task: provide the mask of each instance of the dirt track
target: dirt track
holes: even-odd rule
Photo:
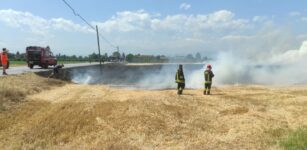
[[[41,92],[27,97],[25,102],[14,109],[1,113],[1,118],[6,120],[0,131],[0,148],[11,149],[11,148],[74,149],[198,149],[280,149],[276,141],[274,140],[275,136],[283,136],[283,132],[289,129],[294,129],[303,125],[307,125],[307,87],[297,87],[285,88],[254,86],[234,86],[214,88],[212,96],[203,96],[201,90],[186,90],[182,96],[177,96],[174,90],[147,91],[110,88],[105,86],[66,84],[65,86]]]

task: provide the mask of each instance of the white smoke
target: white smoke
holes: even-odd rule
[[[72,74],[71,78],[71,81],[75,83],[82,84],[90,84],[92,82],[94,73],[95,71],[91,69],[89,71],[88,69],[86,73],[80,73],[79,71],[75,70],[72,71],[71,76]]]
[[[138,85],[139,85],[144,88],[149,89],[164,89],[175,88],[178,86],[175,82],[175,78],[176,72],[178,68],[178,65],[172,65],[166,64],[162,66],[162,69],[153,74],[148,74],[141,79],[139,80]],[[194,64],[194,66],[192,69],[193,64],[183,64],[183,69],[185,77],[185,82],[186,88],[202,88],[204,85],[204,69],[203,64]],[[198,69],[193,69],[196,65]]]
[[[137,82],[137,85],[142,88],[151,89],[163,89],[174,88],[175,86],[175,79],[174,81],[175,74],[170,72],[169,68],[165,67],[162,67],[162,69],[154,73],[151,73],[146,75]],[[173,72],[175,71],[170,71]]]
[[[301,46],[298,50],[291,50],[287,51],[284,53],[276,56],[272,58],[271,63],[278,64],[292,64],[303,63],[304,61],[307,62],[307,41],[304,41]]]
[[[307,41],[305,41],[298,50],[289,50],[279,54],[271,56],[270,58],[262,59],[251,59],[252,56],[249,56],[249,59],[245,57],[234,55],[230,52],[226,52],[220,53],[216,60],[216,61],[211,62],[213,65],[213,70],[216,75],[214,79],[217,84],[257,84],[280,85],[303,84],[307,84],[307,69],[305,69],[307,66]]]
[[[192,72],[192,73],[187,74],[186,79],[186,87],[191,88],[202,88],[204,84],[204,68],[197,70]]]
[[[250,84],[273,85],[284,85],[303,84],[307,84],[307,41],[302,43],[299,49],[293,50],[284,50],[278,54],[272,55],[272,53],[266,57],[260,58],[253,53],[250,55],[246,55],[246,51],[244,56],[238,55],[238,53],[233,53],[230,51],[224,52],[220,52],[215,60],[210,62],[204,62],[204,67],[200,69],[191,72],[184,70],[186,81],[186,88],[202,88],[204,85],[204,78],[205,64],[210,63],[212,64],[213,68],[212,70],[215,75],[213,79],[213,85],[222,85],[229,84],[227,85],[242,84]],[[163,71],[162,73],[155,76],[154,78],[150,77],[146,79],[146,82],[162,79],[161,80],[166,80],[162,82],[156,82],[158,87],[175,87],[174,82],[168,82],[175,80],[171,78],[166,76],[167,72]]]
[[[71,80],[75,83],[82,84],[89,84],[92,78],[92,76],[88,74],[83,74],[85,75],[74,75]]]
[[[253,59],[253,57],[244,55],[244,57],[230,51],[226,52],[221,52],[215,60],[207,63],[212,64],[213,68],[212,70],[215,75],[213,82],[214,85],[219,85],[250,84],[279,85],[307,84],[307,41],[302,43],[300,48],[296,50],[289,50],[269,57],[264,59]],[[165,64],[160,68],[146,69],[146,66],[139,66],[139,69],[133,70],[123,67],[120,72],[109,73],[109,75],[102,75],[96,70],[89,70],[84,73],[77,72],[73,73],[72,80],[77,83],[88,84],[105,84],[122,86],[131,88],[154,89],[163,89],[174,88],[177,86],[175,82],[175,75],[178,65]],[[187,88],[202,88],[204,85],[204,72],[207,62],[202,65],[197,64],[191,65],[187,65],[183,64],[183,68],[185,76]],[[107,70],[110,72],[114,71],[117,67]]]

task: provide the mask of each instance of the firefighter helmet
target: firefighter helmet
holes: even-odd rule
[[[179,64],[179,69],[182,69],[183,65],[181,64]]]

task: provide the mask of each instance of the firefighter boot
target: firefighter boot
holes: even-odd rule
[[[181,95],[183,90],[182,90],[181,86],[178,90],[177,94],[180,95]]]
[[[207,95],[210,95],[210,90],[208,90],[207,93]]]
[[[182,90],[178,90],[177,94],[180,95],[182,95]]]

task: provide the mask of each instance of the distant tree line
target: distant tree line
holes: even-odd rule
[[[18,61],[25,61],[26,57],[25,58],[25,53],[16,52],[15,54],[13,53],[8,53],[8,56],[9,60]]]
[[[81,61],[98,62],[99,60],[99,55],[96,53],[92,53],[87,56],[83,56],[60,54],[56,54],[55,57],[56,57],[58,61]],[[125,61],[126,55],[125,57],[125,53],[120,54],[118,51],[114,51],[109,57],[108,53],[102,54],[101,57],[102,61]],[[8,54],[9,60],[14,61],[26,61],[26,54],[24,53],[20,53],[19,51],[15,53],[10,53]]]
[[[200,53],[196,53],[195,55],[191,54],[186,54],[188,55],[184,56],[167,57],[164,55],[152,55],[134,54],[128,53],[130,54],[121,53],[117,51],[115,51],[110,56],[107,52],[101,55],[101,60],[104,62],[120,62],[141,63],[156,63],[177,62],[202,62],[210,60],[210,58],[206,57],[202,57]],[[56,57],[58,61],[82,61],[95,62],[99,62],[99,56],[97,53],[93,53],[86,56],[69,55],[61,54],[56,54],[55,57]],[[26,61],[26,58],[25,53],[16,52],[15,54],[13,53],[9,53],[9,59],[15,61]]]
[[[191,54],[187,54],[186,56],[179,56],[171,57],[170,60],[172,62],[185,62],[194,63],[208,61],[212,59],[206,56],[202,57],[200,53],[198,51],[195,55]]]
[[[164,63],[169,61],[167,57],[163,55],[156,55],[158,56],[151,55],[147,55],[135,54],[131,54],[131,53],[126,56],[126,61],[132,63]]]

